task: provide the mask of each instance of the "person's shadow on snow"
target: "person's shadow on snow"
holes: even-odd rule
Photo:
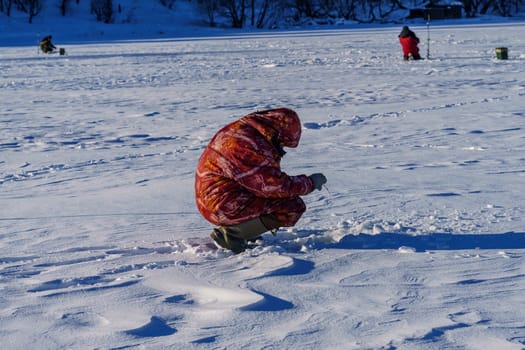
[[[350,234],[343,237],[339,242],[326,245],[322,248],[353,249],[397,249],[404,247],[415,249],[416,252],[420,252],[436,250],[458,250],[481,249],[525,249],[525,233],[519,232],[509,232],[498,234],[460,234],[436,233],[425,235],[409,235],[401,233],[382,233],[373,235],[367,234],[362,234],[356,235]]]

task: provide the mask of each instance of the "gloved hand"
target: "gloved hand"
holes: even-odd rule
[[[309,176],[309,177],[313,183],[315,189],[320,190],[322,189],[322,187],[327,181],[326,177],[323,174],[319,173],[315,173]]]

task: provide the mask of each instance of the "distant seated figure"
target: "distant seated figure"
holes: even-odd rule
[[[52,37],[53,36],[49,35],[45,37],[40,41],[40,46],[41,50],[45,53],[49,53],[53,52],[56,48],[52,43]]]
[[[408,60],[411,58],[415,60],[421,59],[418,46],[419,42],[419,38],[415,34],[414,32],[410,30],[408,26],[404,26],[399,36],[399,40],[402,47],[403,54],[404,60]]]

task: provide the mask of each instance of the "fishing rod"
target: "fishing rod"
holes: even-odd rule
[[[428,13],[427,16],[427,53],[426,58],[429,59],[430,57],[430,33],[429,29],[430,23],[430,13]]]

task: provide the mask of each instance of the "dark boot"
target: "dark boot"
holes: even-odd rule
[[[231,250],[237,254],[245,250],[246,248],[246,240],[256,240],[260,235],[269,230],[273,233],[282,225],[280,223],[272,214],[266,215],[238,224],[214,229],[211,235],[209,236],[223,248]]]
[[[246,249],[246,240],[235,237],[229,234],[227,228],[223,227],[214,228],[210,236],[219,246],[225,249],[230,250],[234,253],[238,254],[242,252]]]

